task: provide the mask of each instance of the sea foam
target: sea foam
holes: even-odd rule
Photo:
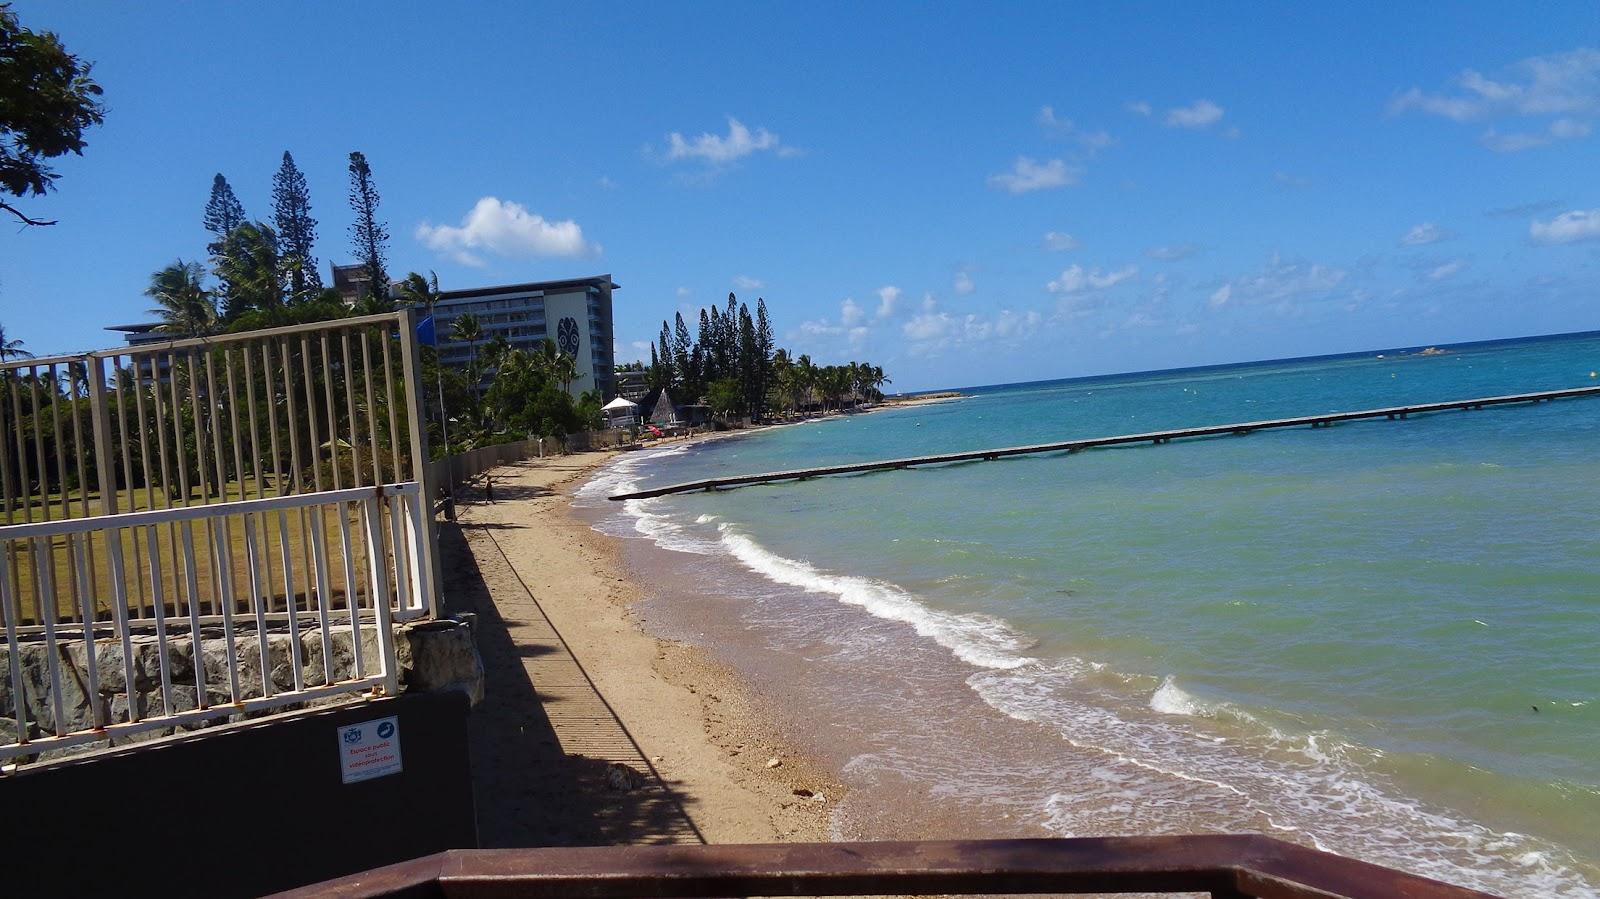
[[[774,582],[814,593],[831,594],[843,603],[861,608],[876,617],[908,624],[918,635],[935,641],[966,663],[988,669],[1013,669],[1036,661],[1022,654],[1031,643],[1000,618],[980,614],[947,612],[933,609],[897,585],[862,577],[830,573],[803,561],[785,558],[771,552],[725,523],[719,525],[722,543],[742,565]]]

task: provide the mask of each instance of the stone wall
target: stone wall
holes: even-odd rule
[[[69,732],[92,727],[97,707],[111,724],[128,721],[130,702],[141,718],[166,714],[162,698],[160,643],[152,633],[132,637],[133,685],[127,685],[121,641],[105,639],[95,642],[97,691],[89,695],[85,646],[81,641],[59,642],[61,705]],[[401,691],[460,690],[477,706],[483,696],[483,667],[476,648],[472,620],[422,621],[395,627],[395,643]],[[233,702],[227,663],[229,649],[220,629],[202,629],[198,653],[201,678],[196,676],[196,645],[190,637],[169,637],[167,644],[170,712],[179,713],[199,708],[202,684],[207,706],[220,710]],[[325,660],[320,629],[268,632],[268,664],[274,693],[294,689],[293,641],[299,639],[302,684],[309,689],[323,684],[329,666],[335,681],[354,677],[355,641],[349,625],[332,629],[330,661]],[[30,739],[55,730],[54,699],[46,660],[48,648],[42,640],[20,644],[19,655]],[[260,645],[253,632],[236,635],[234,650],[241,700],[262,697]],[[0,645],[0,744],[16,741],[16,700],[11,686],[9,649]],[[377,631],[370,623],[361,629],[360,650],[366,675],[379,669]],[[170,726],[88,746],[93,748],[151,739],[175,732]],[[349,701],[353,693],[283,706],[256,715]],[[182,726],[191,731],[248,717],[237,713]]]

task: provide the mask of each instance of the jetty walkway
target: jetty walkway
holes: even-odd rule
[[[976,461],[991,461],[1005,457],[1055,452],[1075,452],[1091,448],[1142,443],[1164,444],[1176,439],[1248,434],[1255,431],[1300,427],[1320,428],[1347,421],[1382,418],[1391,420],[1405,419],[1412,415],[1461,410],[1480,410],[1490,406],[1539,403],[1559,399],[1600,395],[1600,386],[1594,386],[1462,400],[1158,431],[1012,447],[961,452],[708,479],[663,486],[611,496],[610,501],[641,499],[689,492],[722,489],[789,480],[800,480],[822,476],[904,469],[910,467]]]

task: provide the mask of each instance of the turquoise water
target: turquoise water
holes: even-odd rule
[[[1045,725],[1126,763],[1114,795],[1183,804],[1185,784],[1238,796],[1272,826],[1326,847],[1510,893],[1594,895],[1600,855],[1600,745],[1600,397],[1414,418],[826,479],[630,503],[617,516],[668,549],[720,554],[779,586],[826,596],[904,626],[904,637],[947,648],[969,688],[1000,714]],[[954,402],[828,420],[631,459],[596,489],[835,463],[1596,384],[1600,336],[1457,347],[1445,355],[1391,353],[976,389]],[[1041,819],[1061,833],[1087,832],[1082,783],[1018,783],[1018,791],[1036,791]]]

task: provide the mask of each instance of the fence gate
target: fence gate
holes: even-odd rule
[[[0,364],[0,611],[5,631],[0,653],[0,764],[81,743],[130,738],[355,692],[397,689],[392,624],[435,614],[436,562],[414,312],[402,312]]]

